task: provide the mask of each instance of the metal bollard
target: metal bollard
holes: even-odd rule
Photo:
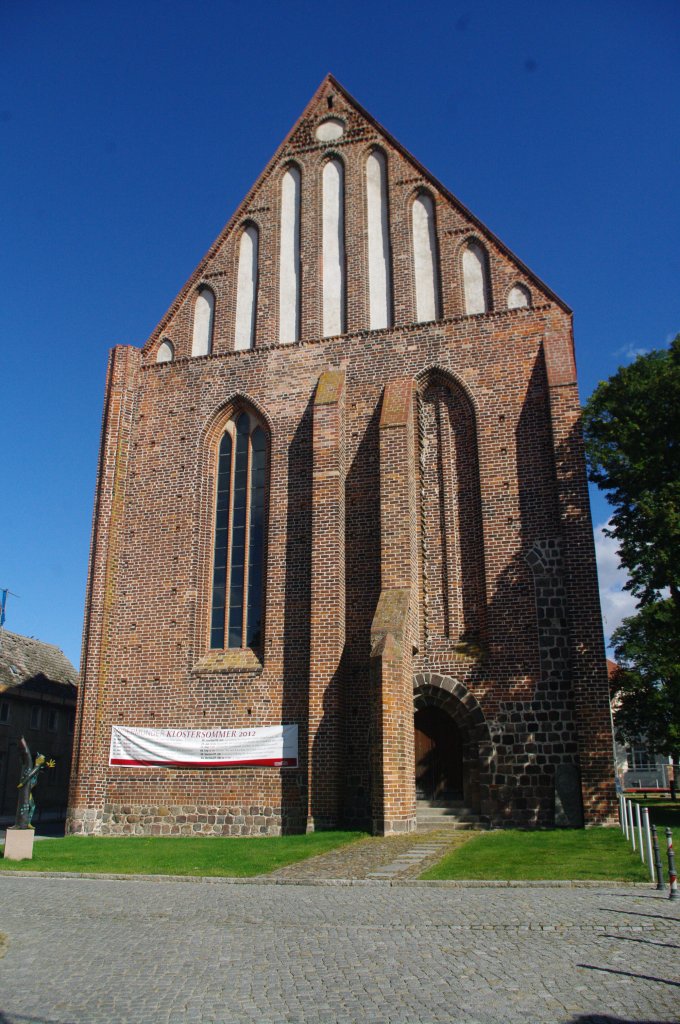
[[[633,851],[636,851],[635,829],[633,811],[632,801],[627,801],[628,805],[629,838],[631,842]]]
[[[663,871],[663,866],[660,851],[656,825],[651,825],[653,849],[654,851],[654,859],[657,881],[656,890],[665,890],[665,885]]]
[[[649,813],[649,809],[645,806],[642,810],[645,836],[646,858],[651,881],[654,881],[654,866],[652,852]]]
[[[621,797],[624,817],[624,822],[622,826],[624,830],[624,835],[628,840],[628,802],[625,797]]]
[[[674,900],[680,898],[677,886],[677,876],[675,867],[674,852],[673,848],[672,831],[670,827],[666,827],[665,831],[666,835],[668,859],[669,871],[669,884],[670,886],[669,899]]]
[[[645,856],[642,831],[641,811],[640,804],[636,802],[635,807],[636,826],[638,837],[638,841],[640,857],[643,864],[645,863]]]

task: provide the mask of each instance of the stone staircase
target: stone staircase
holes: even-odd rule
[[[417,810],[417,824],[419,832],[435,830],[485,830],[490,827],[488,818],[477,814],[467,807],[462,800],[433,801],[425,800],[418,800],[416,804]]]

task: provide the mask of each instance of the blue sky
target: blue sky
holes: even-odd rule
[[[4,0],[0,12],[0,362],[2,515],[0,533],[0,582],[21,596],[9,602],[7,628],[56,643],[78,664],[94,485],[107,354],[113,343],[142,344],[328,71],[573,308],[582,398],[638,351],[667,345],[680,328],[680,115],[680,3],[676,0],[572,0],[568,3],[492,0],[458,2],[282,3],[60,0]],[[621,596],[614,552],[598,533],[608,629],[629,605]],[[596,493],[592,511],[596,526],[607,520],[607,503]]]

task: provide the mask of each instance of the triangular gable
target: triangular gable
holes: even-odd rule
[[[218,256],[233,230],[238,227],[251,212],[258,194],[269,178],[287,159],[311,149],[319,150],[319,143],[311,135],[311,127],[324,113],[332,117],[336,109],[328,106],[329,90],[340,95],[353,115],[341,145],[362,140],[364,124],[372,130],[366,134],[366,140],[382,145],[387,152],[394,151],[413,168],[414,174],[426,182],[469,223],[470,229],[492,245],[549,299],[566,312],[571,312],[568,306],[491,231],[365,109],[356,100],[332,75],[328,73],[255,182],[185,284],[145,344],[143,351],[147,352],[153,347],[197,285],[204,279],[212,261]],[[348,110],[342,109],[342,116],[347,117]]]

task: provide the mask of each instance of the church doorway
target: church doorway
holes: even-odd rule
[[[439,707],[429,705],[417,709],[414,716],[415,736],[415,770],[417,799],[443,802],[463,799],[463,744],[459,729],[452,717]]]

